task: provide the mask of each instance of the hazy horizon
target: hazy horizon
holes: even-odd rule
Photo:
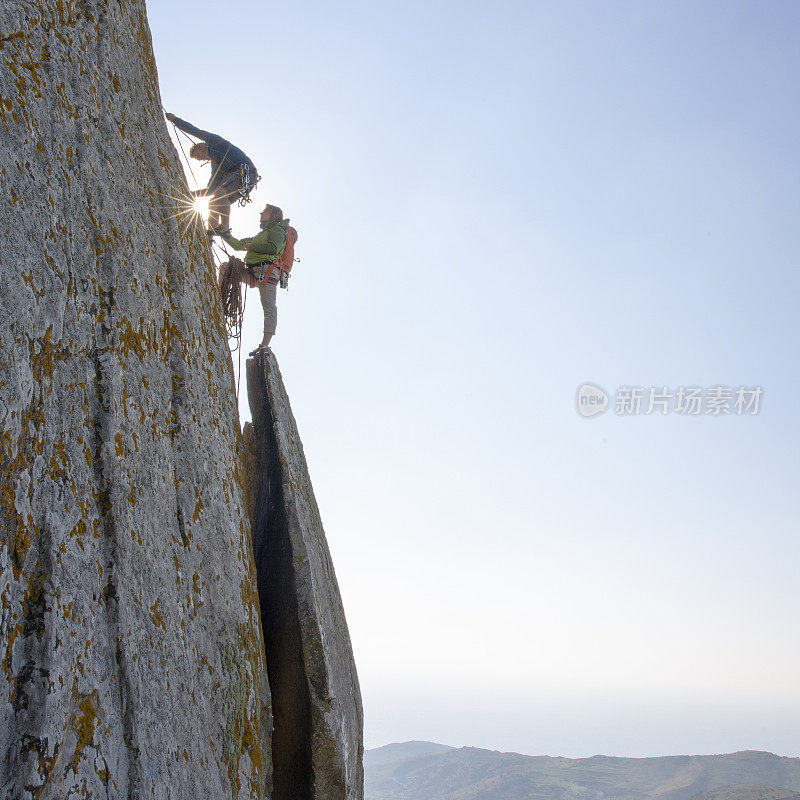
[[[254,159],[264,176],[251,207],[232,211],[235,234],[254,232],[261,202],[278,203],[300,233],[290,291],[280,293],[278,332],[273,343],[292,400],[341,588],[364,697],[367,747],[414,738],[536,754],[658,755],[757,750],[800,756],[800,639],[797,635],[800,475],[794,346],[798,339],[800,72],[800,5],[787,2],[462,3],[299,3],[280,8],[243,0],[224,15],[209,1],[147,3],[165,109],[232,140]],[[613,406],[617,387],[714,387],[762,387],[758,415],[617,414]],[[612,409],[589,420],[576,413],[576,391],[588,381],[612,394]],[[245,352],[259,340],[259,309],[251,293],[245,329]],[[268,46],[248,37],[265,30]]]
[[[365,753],[372,753],[394,747],[402,747],[408,745],[434,745],[454,750],[461,749],[475,749],[533,757],[568,758],[578,760],[600,756],[607,758],[630,758],[626,756],[608,756],[604,753],[595,753],[589,756],[565,756],[555,753],[524,753],[514,750],[499,750],[495,748],[481,747],[469,744],[459,745],[451,745],[445,742],[438,742],[417,739],[411,740],[392,741],[370,747],[365,747]],[[729,755],[733,753],[749,752],[762,752],[783,758],[800,758],[800,756],[781,756],[781,754],[750,749],[749,750],[732,751],[732,753],[673,753],[654,756],[635,756],[631,758],[668,758],[692,756],[697,756],[701,757],[708,756]]]

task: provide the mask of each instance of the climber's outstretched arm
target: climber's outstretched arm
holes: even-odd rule
[[[178,128],[184,132],[207,143],[218,137],[216,135],[198,128],[190,123],[177,117],[176,115],[167,112],[166,117],[170,121]]]
[[[227,244],[237,251],[248,250],[253,237],[248,237],[240,240],[232,236],[232,235],[229,231],[222,234],[221,236]]]

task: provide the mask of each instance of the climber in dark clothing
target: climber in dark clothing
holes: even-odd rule
[[[210,196],[209,205],[209,234],[216,234],[230,229],[230,207],[237,199],[248,194],[258,180],[257,170],[249,157],[240,149],[225,139],[215,134],[200,129],[168,112],[166,118],[184,132],[202,141],[193,145],[190,150],[191,157],[201,161],[210,161],[212,169],[212,176],[207,187],[195,192],[195,196]]]

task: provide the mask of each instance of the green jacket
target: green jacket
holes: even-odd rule
[[[251,245],[244,259],[246,264],[255,264],[265,261],[276,261],[284,251],[286,242],[286,229],[290,220],[275,221],[271,219],[261,225],[261,231],[254,236],[241,239],[234,238],[229,232],[221,237],[236,251],[246,250],[246,245]]]

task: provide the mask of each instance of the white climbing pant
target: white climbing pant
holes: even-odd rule
[[[261,345],[266,347],[276,331],[277,323],[277,285],[264,281],[258,285],[259,292],[264,315],[264,333]]]
[[[271,277],[275,279],[276,283],[271,283],[266,279],[258,284],[258,288],[264,316],[264,331],[261,346],[267,346],[276,331],[277,323],[277,288],[278,272],[273,268]],[[234,262],[234,276],[241,282],[250,284],[250,277],[243,261]]]

